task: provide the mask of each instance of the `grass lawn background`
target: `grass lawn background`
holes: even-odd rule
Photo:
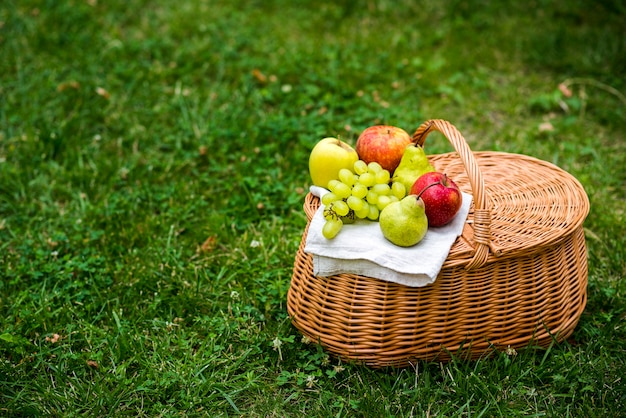
[[[625,257],[626,141],[626,8],[620,0],[551,2],[425,1],[314,1],[4,0],[0,3],[0,416],[315,416],[326,417],[623,416],[626,405]],[[293,261],[306,219],[301,207],[309,185],[307,155],[317,140],[334,134],[353,144],[362,129],[383,122],[411,131],[431,117],[447,119],[462,132],[473,150],[521,153],[555,163],[581,180],[592,204],[585,226],[589,255],[589,303],[571,340],[545,350],[532,348],[473,362],[417,363],[415,368],[379,371],[340,362],[303,340],[290,324],[285,305]],[[433,135],[426,146],[429,154],[452,150],[445,140]]]

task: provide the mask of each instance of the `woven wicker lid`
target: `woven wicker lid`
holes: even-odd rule
[[[429,156],[436,170],[445,173],[456,182],[462,190],[473,195],[473,203],[462,235],[454,244],[443,267],[448,267],[460,264],[472,269],[496,260],[536,252],[558,241],[581,226],[589,211],[589,200],[581,184],[570,174],[553,164],[529,156],[499,152],[472,152],[460,132],[448,122],[443,120],[430,120],[421,125],[413,136],[415,142],[424,146],[427,135],[433,131],[440,131],[451,143],[457,152]],[[308,217],[312,217],[319,204],[314,196],[308,195],[304,207]]]
[[[521,253],[527,254],[558,241],[581,226],[589,210],[589,203],[582,187],[571,175],[552,164],[522,155],[490,152],[473,154],[485,180],[484,186],[490,218],[490,222],[484,233],[488,239],[484,241],[489,248],[489,258],[513,257]],[[476,213],[473,207],[462,235],[452,248],[448,258],[450,262],[469,262],[477,246],[475,234]],[[455,155],[443,154],[433,159],[433,163],[437,170],[447,173],[464,191],[472,192],[462,164]]]

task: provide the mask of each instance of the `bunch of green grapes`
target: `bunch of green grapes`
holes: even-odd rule
[[[387,205],[404,197],[407,192],[404,185],[398,182],[390,183],[390,173],[378,163],[374,162],[367,163],[361,159],[354,163],[353,170],[345,168],[339,171],[338,178],[330,181],[327,187],[329,192],[322,196],[324,207],[323,213],[325,221],[322,231],[323,236],[328,239],[334,238],[340,231],[345,223],[351,223],[358,219],[366,219],[372,221],[377,221],[380,213]]]

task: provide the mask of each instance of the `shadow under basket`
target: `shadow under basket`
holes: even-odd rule
[[[309,193],[305,198],[304,209],[308,219],[296,257],[287,302],[288,312],[295,327],[333,356],[375,367],[406,367],[413,360],[447,361],[454,357],[475,359],[509,347],[520,348],[533,344],[542,347],[562,341],[571,335],[579,320],[587,300],[587,253],[582,224],[589,211],[589,201],[580,183],[571,175],[552,164],[524,155],[495,152],[472,152],[460,132],[446,120],[429,120],[422,124],[413,135],[414,141],[423,146],[428,133],[439,130],[450,142],[457,152],[428,156],[435,169],[451,177],[462,190],[473,195],[473,202],[462,234],[455,242],[435,282],[424,287],[410,287],[373,278],[349,274],[321,277],[313,275],[313,256],[303,252],[311,219],[319,206],[319,199]]]

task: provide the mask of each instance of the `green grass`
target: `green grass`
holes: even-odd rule
[[[626,411],[626,244],[626,172],[626,33],[623,26],[626,10],[621,1],[524,2],[450,1],[314,1],[2,0],[0,10],[0,416],[144,416],[495,417],[499,416],[618,417]],[[556,163],[580,179],[590,197],[591,211],[585,223],[589,257],[589,301],[571,340],[545,349],[530,348],[480,361],[422,362],[403,370],[377,370],[339,362],[305,341],[290,323],[285,306],[294,257],[306,220],[301,206],[309,184],[307,162],[309,150],[322,136],[339,135],[352,144],[362,128],[382,122],[412,130],[427,118],[447,118],[463,132],[472,149],[522,153]],[[434,134],[426,145],[429,153],[449,151],[450,145]],[[560,92],[560,83],[568,85],[571,95]]]

